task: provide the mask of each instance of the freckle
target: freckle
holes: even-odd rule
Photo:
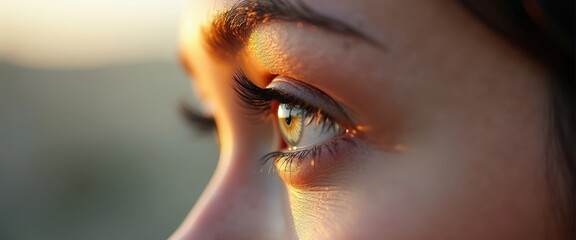
[[[297,25],[298,28],[302,28],[303,27],[303,23],[302,22],[298,22]]]

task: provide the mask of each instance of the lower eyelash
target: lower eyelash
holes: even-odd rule
[[[208,132],[212,132],[216,130],[216,125],[215,121],[213,117],[208,117],[204,115],[197,110],[193,108],[190,104],[181,100],[179,108],[180,114],[189,124],[202,133]]]
[[[323,151],[327,151],[330,155],[331,158],[336,159],[339,150],[340,144],[351,144],[355,146],[356,143],[349,135],[345,134],[335,139],[325,143],[313,146],[307,149],[296,150],[290,151],[277,151],[264,155],[261,159],[259,168],[262,169],[268,162],[273,161],[268,172],[280,163],[280,166],[284,168],[283,171],[292,167],[292,164],[300,164],[307,159],[314,159],[318,161],[318,164],[321,164],[321,155]]]

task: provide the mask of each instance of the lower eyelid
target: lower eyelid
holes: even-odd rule
[[[318,151],[314,153],[308,154],[303,158],[296,157],[291,160],[287,160],[292,153],[281,153],[289,156],[286,158],[281,157],[274,160],[275,166],[280,176],[286,184],[298,189],[308,189],[322,187],[329,184],[331,176],[335,176],[337,172],[344,171],[349,164],[354,164],[353,159],[348,159],[350,151],[357,146],[358,140],[348,135],[342,135],[321,146],[316,146],[317,149],[302,150],[305,151]],[[298,151],[292,152],[297,155]]]

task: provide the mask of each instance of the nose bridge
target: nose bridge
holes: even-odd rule
[[[277,177],[269,176],[265,167],[263,172],[249,164],[238,165],[244,161],[238,161],[233,158],[252,156],[232,156],[228,159],[221,159],[214,175],[199,201],[187,218],[171,239],[292,239],[292,220],[285,192]]]

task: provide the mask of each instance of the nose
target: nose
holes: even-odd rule
[[[252,240],[265,239],[295,239],[295,235],[292,231],[292,219],[283,185],[279,182],[278,177],[274,177],[250,164],[239,164],[245,161],[231,161],[226,156],[222,156],[215,173],[199,200],[189,215],[180,227],[170,238],[174,240],[179,239],[233,239],[237,240],[248,239]],[[239,158],[246,157],[251,158],[251,156],[241,156],[237,155],[229,158]]]

